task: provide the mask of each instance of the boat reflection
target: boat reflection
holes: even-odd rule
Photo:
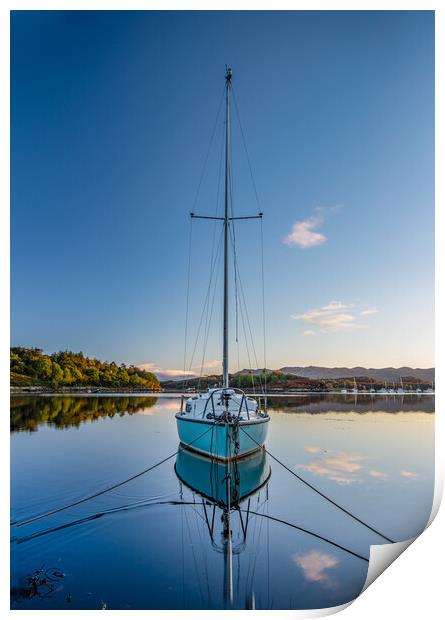
[[[181,482],[194,492],[198,493],[202,497],[216,504],[220,507],[236,507],[261,489],[269,479],[271,471],[266,452],[262,450],[243,459],[234,460],[230,465],[199,455],[183,448],[178,454],[175,465],[175,472]],[[232,484],[227,485],[227,476],[229,472]],[[230,488],[230,497],[227,495]]]
[[[264,449],[250,456],[223,463],[219,461],[183,449],[178,453],[175,465],[175,471],[180,483],[202,498],[203,511],[211,543],[215,550],[224,554],[224,596],[226,607],[233,605],[233,568],[232,559],[234,554],[240,554],[245,547],[247,538],[251,499],[264,488],[267,497],[267,484],[271,474],[271,469]],[[239,520],[239,527],[234,526],[233,519]]]

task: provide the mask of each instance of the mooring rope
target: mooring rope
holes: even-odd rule
[[[166,506],[196,506],[196,501],[190,501],[178,500],[156,501],[154,502],[142,500],[133,504],[126,505],[104,510],[46,530],[35,532],[29,535],[21,537],[15,537],[11,539],[11,543],[22,544],[49,534],[87,523],[105,516],[111,515],[125,511],[130,511],[136,509],[142,509],[161,505]],[[267,514],[258,512],[251,509],[242,509],[238,506],[239,512],[253,514],[260,517],[286,525],[321,540],[346,552],[368,563],[369,559],[327,538],[292,523]]]
[[[350,517],[390,543],[396,542],[383,534],[336,502],[300,476],[276,457],[268,450],[264,448],[265,452],[274,460],[296,478],[324,499],[346,514]],[[263,447],[241,426],[240,429],[256,444],[260,447]]]
[[[20,544],[28,542],[35,539],[73,527],[84,524],[102,517],[140,508],[146,508],[163,505],[196,505],[195,501],[191,502],[179,501],[174,500],[150,502],[145,500],[132,504],[101,511],[85,517],[82,517],[73,521],[56,526],[45,530],[41,530],[21,537],[13,537],[10,541],[11,543]]]
[[[263,517],[268,519],[288,526],[301,531],[314,537],[319,539],[348,553],[366,562],[369,562],[369,559],[341,545],[334,542],[327,538],[296,525],[292,523],[264,513],[260,513],[252,510],[250,510],[250,514]],[[241,510],[241,512],[247,512],[247,510]]]
[[[175,456],[184,449],[192,445],[212,429],[209,428],[191,442],[182,446],[179,446],[178,450],[153,465],[134,475],[120,482],[80,499],[47,512],[18,522],[11,522],[11,526],[19,527],[42,519],[91,500],[106,493],[122,486],[155,469]]]

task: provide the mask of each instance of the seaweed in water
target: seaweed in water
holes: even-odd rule
[[[31,599],[35,597],[42,599],[51,597],[56,588],[56,584],[60,583],[61,579],[65,577],[65,574],[56,568],[50,568],[46,569],[43,567],[38,569],[31,575],[27,575],[25,578],[25,585],[21,586],[13,586],[10,593],[11,603],[17,602],[24,599]]]

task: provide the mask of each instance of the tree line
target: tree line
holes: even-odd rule
[[[352,391],[356,386],[359,391],[368,390],[372,387],[376,391],[385,387],[385,383],[369,377],[356,377],[355,383],[353,378],[325,379],[316,379],[298,376],[291,373],[286,373],[278,370],[262,372],[230,374],[230,386],[251,391],[261,392],[262,386],[266,385],[266,389],[270,391],[304,390],[313,392],[338,391],[345,389]],[[205,389],[211,387],[222,387],[222,375],[209,375],[199,378],[187,378],[181,381],[168,380],[161,383],[164,389]],[[429,384],[414,377],[403,377],[403,387],[412,391],[419,387],[423,389],[430,388]],[[391,382],[388,387],[393,387]],[[401,386],[396,384],[396,388]]]
[[[105,417],[131,415],[147,409],[154,406],[157,401],[157,397],[138,396],[132,397],[125,396],[93,398],[77,396],[55,396],[50,398],[39,396],[24,396],[11,399],[11,414],[10,419],[11,431],[36,431],[40,424],[46,423],[57,428],[79,427],[83,423],[96,420]]]
[[[119,364],[106,362],[84,356],[82,352],[61,351],[48,355],[43,353],[43,349],[35,348],[11,347],[10,354],[11,385],[47,385],[53,387],[93,387],[98,386],[130,388],[142,388],[158,390],[160,386],[157,377],[152,373],[131,365]]]

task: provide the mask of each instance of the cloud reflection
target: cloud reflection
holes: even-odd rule
[[[339,452],[315,459],[305,464],[300,464],[296,467],[319,476],[323,476],[341,485],[346,485],[363,482],[359,475],[364,466],[362,462],[368,459],[367,457],[343,452]],[[315,450],[305,450],[310,452]]]
[[[412,479],[418,477],[418,474],[404,469],[403,468],[400,472],[400,475],[403,477]]]
[[[369,475],[376,478],[383,479],[387,479],[388,477],[386,473],[377,470],[371,469],[368,472]]]
[[[305,554],[295,554],[291,556],[296,565],[301,568],[304,576],[307,581],[322,583],[326,585],[331,585],[332,583],[331,575],[327,574],[326,571],[333,568],[339,564],[339,560],[332,555],[315,550],[313,550]]]

